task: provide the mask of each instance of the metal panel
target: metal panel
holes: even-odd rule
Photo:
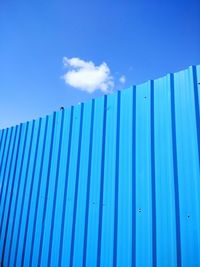
[[[0,258],[1,266],[119,266],[186,266],[200,266],[200,174],[199,170],[200,154],[200,66],[193,66],[186,70],[121,91],[54,113],[49,116],[0,131]]]

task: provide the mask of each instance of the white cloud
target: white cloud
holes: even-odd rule
[[[107,64],[104,62],[98,66],[97,66],[91,61],[85,61],[79,58],[73,57],[75,58],[69,58],[65,57],[64,56],[63,61],[64,66],[68,68],[68,70],[63,76],[65,83],[77,89],[88,92],[88,93],[92,93],[97,90],[101,90],[103,92],[107,93],[113,90],[114,84],[113,78],[111,75],[110,70]]]
[[[126,78],[125,75],[123,75],[119,78],[119,82],[123,84],[126,82]]]

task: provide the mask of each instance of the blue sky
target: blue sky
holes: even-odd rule
[[[200,64],[200,0],[170,0],[166,1],[128,0],[75,1],[69,0],[29,0],[20,0],[16,1],[8,0],[0,0],[0,129],[49,114],[63,106],[67,107],[74,104],[102,95],[110,90],[124,89],[131,85],[141,83],[147,80],[162,76],[169,72],[174,72],[192,65]],[[85,78],[86,84],[83,84],[83,78],[92,73],[93,77],[92,84]],[[90,93],[84,90],[88,85]]]

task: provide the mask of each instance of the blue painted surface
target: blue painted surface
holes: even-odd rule
[[[200,152],[200,123],[199,119],[200,85],[200,65],[174,74],[152,81],[64,110],[56,112],[49,116],[0,131],[0,256],[1,266],[186,266],[200,266],[200,174],[199,170]]]

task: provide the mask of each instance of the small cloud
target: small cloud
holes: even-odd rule
[[[113,78],[111,75],[110,70],[107,64],[104,62],[98,66],[97,66],[91,61],[85,61],[77,57],[71,58],[64,57],[63,62],[64,66],[68,68],[68,71],[64,74],[62,78],[64,79],[65,83],[77,89],[88,92],[88,93],[92,93],[97,90],[99,90],[105,93],[112,91],[114,84]]]
[[[125,75],[123,75],[119,78],[119,82],[123,84],[126,82],[126,78]]]

